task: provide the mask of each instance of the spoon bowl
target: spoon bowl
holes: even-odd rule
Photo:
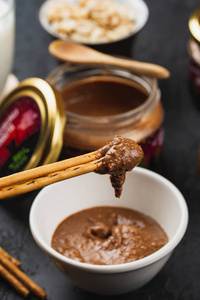
[[[160,79],[168,78],[170,76],[170,72],[165,68],[161,66],[155,64],[137,61],[129,59],[124,58],[120,58],[105,54],[86,46],[76,43],[70,41],[56,40],[49,45],[49,52],[55,57],[60,60],[73,63],[85,64],[108,65],[112,66],[119,67],[130,70],[137,74],[142,74],[147,76],[154,77]]]

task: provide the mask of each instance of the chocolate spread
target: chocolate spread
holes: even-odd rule
[[[127,112],[136,108],[142,105],[148,98],[148,94],[146,90],[139,84],[130,80],[106,75],[108,76],[93,76],[86,78],[78,80],[75,82],[68,84],[62,88],[61,93],[64,100],[66,111],[78,114],[92,117],[111,116]]]
[[[101,206],[103,207],[95,207],[78,212],[65,219],[57,228],[52,239],[52,247],[61,254],[72,259],[80,262],[101,265],[111,265],[131,262],[147,256],[158,250],[168,242],[168,238],[166,234],[159,224],[155,220],[150,217],[132,209],[117,207]]]
[[[114,138],[109,144],[98,150],[97,157],[102,157],[102,163],[95,171],[96,173],[101,174],[110,174],[110,178],[112,186],[115,190],[115,196],[120,197],[122,191],[122,187],[125,180],[126,174],[125,172],[130,171],[136,166],[138,165],[143,157],[143,151],[141,147],[134,141],[127,138],[123,138],[119,135],[114,137]]]

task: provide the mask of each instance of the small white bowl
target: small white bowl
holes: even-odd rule
[[[84,43],[80,41],[76,40],[73,42],[79,42],[96,49],[97,50],[111,54],[126,55],[131,51],[124,48],[131,48],[132,43],[135,36],[146,24],[149,17],[149,10],[147,4],[142,0],[112,0],[112,1],[123,4],[128,3],[134,9],[135,13],[135,25],[133,31],[126,36],[109,42]],[[54,37],[57,38],[70,40],[70,38],[65,38],[54,30],[47,20],[46,15],[47,10],[49,2],[55,1],[57,0],[46,0],[41,6],[39,10],[38,17],[40,23],[44,30]],[[76,4],[79,0],[64,0],[71,4]]]
[[[140,30],[143,28],[147,21],[149,16],[149,12],[148,8],[146,4],[143,0],[133,0],[135,1],[129,0],[111,0],[113,1],[120,4],[128,3],[134,9],[135,13],[135,24],[134,29],[131,34],[131,35],[135,34]],[[57,38],[59,38],[63,39],[63,36],[58,34],[57,32],[53,30],[53,29],[47,20],[46,15],[47,8],[49,2],[58,2],[58,0],[46,0],[41,6],[39,12],[39,21],[41,25],[48,33]],[[74,4],[78,2],[78,0],[63,0],[71,4]],[[106,42],[102,44],[110,43],[111,42]],[[127,39],[127,36],[123,37]],[[93,43],[89,43],[87,44],[91,44]],[[94,43],[97,44],[99,43]]]
[[[80,288],[93,293],[106,295],[121,294],[129,292],[142,286],[148,282],[157,274],[167,261],[175,247],[179,244],[186,230],[188,222],[188,211],[186,203],[182,195],[176,187],[165,178],[151,171],[138,167],[131,172],[127,173],[127,176],[121,198],[116,199],[107,175],[99,175],[92,173],[70,179],[54,184],[43,189],[37,196],[31,208],[30,215],[30,226],[32,234],[36,242],[39,246],[51,259],[69,280]],[[158,251],[140,260],[120,265],[112,265],[106,266],[83,263],[72,260],[60,254],[51,248],[51,242],[52,236],[58,224],[68,216],[83,209],[96,206],[106,206],[120,206],[134,209],[144,213],[154,218],[162,227],[166,232],[169,238],[169,242]]]

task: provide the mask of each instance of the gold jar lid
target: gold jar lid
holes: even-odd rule
[[[21,82],[18,87],[5,97],[1,105],[0,114],[0,176],[5,176],[27,169],[33,168],[39,165],[55,162],[59,157],[63,144],[63,133],[66,120],[66,116],[63,102],[60,95],[45,81],[39,78],[30,78]]]
[[[198,7],[192,14],[189,19],[189,24],[188,24],[190,32],[193,38],[199,43],[200,43],[200,7]]]

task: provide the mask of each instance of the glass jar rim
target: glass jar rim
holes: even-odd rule
[[[189,19],[188,25],[189,29],[190,32],[193,38],[200,44],[200,25],[199,21],[200,15],[200,5],[191,15]]]
[[[133,117],[145,112],[153,103],[157,99],[156,95],[158,91],[158,82],[156,78],[152,78],[145,76],[141,75],[137,75],[127,70],[116,67],[106,66],[100,66],[92,64],[82,65],[73,64],[69,63],[64,63],[53,70],[46,78],[47,82],[54,86],[57,89],[60,83],[56,84],[56,80],[58,79],[58,76],[61,76],[72,68],[72,70],[77,68],[77,72],[86,70],[85,71],[89,70],[98,71],[102,71],[102,74],[97,74],[91,73],[89,77],[96,75],[96,76],[100,75],[105,76],[105,75],[116,76],[120,77],[124,79],[131,80],[137,83],[146,89],[149,95],[145,101],[139,106],[129,111],[114,115],[96,116],[81,115],[73,112],[67,111],[67,114],[73,118],[79,118],[79,120],[86,121],[95,122],[95,124],[106,124],[108,119],[110,124],[111,123],[119,122],[119,119],[123,119]],[[72,77],[73,81],[82,79],[85,77],[80,77],[76,78]]]

